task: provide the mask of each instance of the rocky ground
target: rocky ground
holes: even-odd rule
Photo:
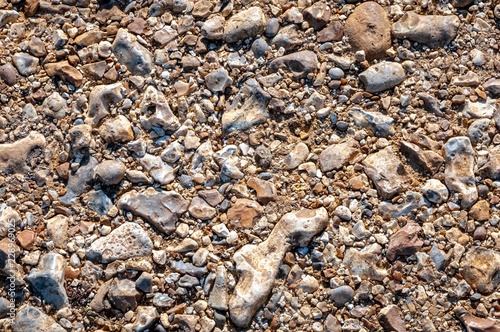
[[[340,0],[321,1],[175,0],[100,1],[90,0],[0,0],[0,287],[0,325],[7,331],[29,332],[98,331],[428,331],[500,331],[500,229],[500,111],[499,4],[492,1],[381,0],[376,2]]]

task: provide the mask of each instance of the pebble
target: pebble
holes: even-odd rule
[[[140,299],[141,295],[135,286],[135,282],[131,280],[127,279],[115,279],[110,286],[108,292],[107,297],[112,306],[124,313],[130,310],[134,310],[137,308],[139,299]]]
[[[433,203],[437,204],[441,204],[447,201],[449,196],[448,188],[440,181],[436,179],[428,179],[422,188],[423,193],[426,199]]]
[[[194,198],[193,198],[188,209],[190,215],[194,217],[195,218],[202,220],[209,220],[215,217],[217,213],[216,209],[209,205],[206,201],[201,198],[197,197],[196,197]]]
[[[224,29],[224,40],[228,43],[232,43],[250,38],[263,33],[265,31],[267,20],[261,8],[259,7],[252,7],[241,11],[233,15],[225,22]]]
[[[392,331],[405,332],[407,331],[404,320],[401,318],[402,314],[400,309],[395,305],[390,305],[383,308],[380,312],[378,319],[384,330],[388,331]]]
[[[319,159],[321,170],[324,172],[328,172],[334,170],[338,170],[345,166],[355,159],[360,153],[360,148],[359,144],[356,140],[348,139],[340,143],[331,145],[321,152]]]
[[[390,261],[394,261],[397,256],[410,256],[416,253],[423,246],[423,242],[418,238],[418,234],[421,230],[421,228],[418,224],[413,222],[409,222],[409,223],[395,233],[391,238],[386,252],[386,256]]]
[[[114,185],[119,184],[124,177],[126,170],[126,166],[121,162],[117,160],[105,160],[99,164],[96,168],[95,172],[95,176],[106,185]]]
[[[350,286],[346,285],[329,290],[328,293],[329,297],[331,298],[337,307],[341,307],[352,301],[354,297],[354,291]]]
[[[294,79],[298,79],[306,77],[310,73],[317,69],[318,63],[318,59],[315,53],[310,51],[301,51],[279,57],[275,59],[270,63],[269,68],[271,72],[276,72],[280,69],[290,73]]]
[[[34,331],[45,332],[65,332],[66,330],[51,317],[39,309],[35,307],[28,305],[23,305],[19,310],[16,315],[14,323],[16,327],[16,331],[21,332],[30,332]]]
[[[126,29],[119,29],[112,44],[112,52],[120,63],[126,66],[129,71],[134,75],[146,76],[150,74],[153,69],[153,58],[151,53],[143,46],[139,43],[134,35],[128,33]]]
[[[205,77],[207,87],[213,92],[222,92],[228,87],[232,85],[232,80],[229,76],[227,71],[225,69],[221,68],[212,72]]]
[[[291,170],[296,168],[305,161],[309,154],[309,149],[307,145],[301,142],[297,143],[290,152],[284,159],[285,169]]]
[[[404,70],[402,66],[398,63],[392,62],[381,62],[370,67],[365,71],[359,74],[359,79],[363,84],[366,91],[371,93],[375,93],[389,89],[394,87],[398,85],[405,80],[406,75]]]
[[[480,294],[489,294],[496,289],[500,281],[496,277],[497,271],[496,267],[500,258],[500,254],[496,251],[480,247],[474,246],[467,250],[467,251],[462,259],[461,264],[462,267],[460,272],[469,285],[473,286]]]
[[[12,86],[16,84],[17,80],[17,71],[15,67],[11,64],[10,63],[6,63],[6,64],[0,66],[0,77],[7,85]]]
[[[19,73],[24,76],[29,76],[36,73],[39,69],[38,64],[39,66],[39,59],[26,53],[17,53],[12,57],[14,65]]]

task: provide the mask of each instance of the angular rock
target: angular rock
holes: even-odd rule
[[[472,71],[470,71],[466,74],[455,77],[452,81],[453,84],[457,86],[466,87],[475,87],[479,85],[480,83],[480,76]]]
[[[254,201],[249,199],[242,198],[236,200],[232,207],[227,211],[227,217],[230,223],[236,228],[249,228],[253,227],[257,219],[260,218],[264,210],[262,206],[258,203]]]
[[[83,76],[81,72],[77,69],[70,65],[68,61],[63,61],[55,63],[48,63],[43,66],[48,76],[53,77],[57,77],[63,81],[70,83],[76,87],[81,87],[83,80]]]
[[[4,144],[0,144],[0,172],[7,174],[18,173],[26,173],[28,170],[27,164],[31,159],[31,158],[40,154],[44,151],[46,144],[45,137],[40,133],[32,131],[24,138],[12,143]]]
[[[143,46],[139,43],[134,35],[128,33],[126,29],[121,28],[118,31],[112,45],[112,50],[116,57],[118,62],[126,66],[127,68],[133,75],[146,76],[150,75],[154,67],[152,54]]]
[[[151,130],[153,126],[160,127],[168,133],[172,133],[179,129],[180,125],[179,121],[172,111],[164,94],[162,93],[152,86],[148,86],[141,101],[140,106],[142,115],[140,116],[141,124],[146,130]]]
[[[19,14],[17,11],[13,10],[0,10],[0,28],[3,27],[9,23],[13,23],[14,22],[19,18]]]
[[[491,78],[482,84],[482,85],[485,90],[492,93],[492,94],[499,95],[500,93],[500,79],[492,78]]]
[[[87,157],[80,163],[80,167],[76,171],[72,171],[69,175],[69,179],[66,188],[66,194],[59,199],[61,203],[67,206],[73,205],[78,197],[84,193],[89,190],[89,185],[94,179],[94,171],[98,163],[94,157]]]
[[[475,220],[476,221],[485,222],[483,221],[488,221],[490,218],[490,203],[486,200],[480,200],[471,207],[469,211],[469,217]]]
[[[8,234],[10,229],[14,228],[21,223],[21,218],[18,212],[4,203],[0,203],[0,237],[6,238]]]
[[[245,130],[255,125],[263,123],[269,116],[267,109],[267,106],[271,98],[269,94],[263,90],[255,79],[249,78],[244,84],[228,108],[224,112],[222,116],[222,126],[225,133],[227,133],[238,130]]]
[[[191,216],[198,219],[203,220],[209,220],[215,217],[217,213],[217,210],[211,206],[204,200],[202,198],[196,197],[194,198],[193,198],[191,202],[188,210]]]
[[[205,82],[208,89],[213,92],[222,92],[233,83],[226,69],[220,68],[216,70],[209,73],[205,78]]]
[[[443,147],[445,155],[445,183],[449,190],[460,194],[461,198],[461,205],[463,208],[467,208],[473,205],[478,200],[478,193],[475,182],[474,171],[474,163],[475,153],[468,137],[462,137],[454,137],[448,140],[448,141]]]
[[[45,99],[42,105],[43,110],[46,115],[56,119],[60,119],[66,116],[67,110],[67,104],[65,99],[57,92],[53,92],[52,94]]]
[[[110,114],[110,107],[115,105],[124,98],[126,91],[122,83],[120,82],[115,84],[105,85],[98,85],[93,88],[89,96],[89,104],[85,122],[93,127],[98,127],[102,119]]]
[[[371,60],[385,57],[387,49],[391,48],[391,29],[390,22],[384,9],[374,1],[369,1],[363,3],[355,8],[353,12],[346,21],[344,30],[354,51],[362,50],[365,51],[367,59]]]
[[[68,299],[64,285],[65,268],[66,264],[64,257],[59,254],[51,252],[44,255],[41,260],[37,269],[33,269],[26,278],[34,292],[38,296],[44,301],[56,309],[59,309],[68,305]]]
[[[260,7],[251,7],[235,14],[226,21],[224,28],[224,40],[228,43],[232,43],[254,37],[263,33],[266,27],[267,21],[263,11]]]
[[[406,76],[405,72],[401,64],[394,62],[381,62],[369,67],[367,70],[366,70],[359,74],[359,79],[363,84],[367,92],[374,93],[380,92],[394,87],[398,85],[403,82]]]
[[[401,319],[402,314],[400,309],[395,305],[390,305],[380,310],[380,315],[379,313],[378,319],[380,323],[384,329],[384,331],[405,332],[407,331],[405,324],[402,318]]]
[[[145,154],[143,158],[139,159],[139,163],[149,172],[153,179],[163,185],[171,183],[175,177],[175,172],[173,168],[162,160],[160,156],[154,156],[149,154]]]
[[[236,265],[236,270],[240,276],[239,280],[229,301],[230,318],[234,324],[240,327],[248,326],[256,312],[266,299],[272,288],[280,266],[285,255],[293,246],[307,246],[313,237],[325,229],[328,223],[328,214],[325,208],[310,210],[305,209],[284,215],[274,228],[266,240],[258,245],[246,245],[233,255],[233,259]]]
[[[48,219],[46,223],[46,227],[47,233],[50,239],[54,244],[55,247],[62,248],[67,242],[69,223],[69,218],[63,215],[56,215],[54,218]]]
[[[286,156],[284,161],[285,167],[285,169],[290,170],[297,168],[297,167],[305,161],[309,154],[309,150],[308,146],[304,143],[301,142],[296,145],[295,146],[291,152]]]
[[[489,318],[483,318],[475,316],[470,313],[466,312],[462,307],[457,310],[455,310],[457,318],[462,322],[468,332],[500,332],[500,321],[495,319]]]
[[[429,150],[424,150],[420,149],[417,145],[406,141],[402,141],[399,146],[400,150],[408,159],[414,163],[419,167],[430,174],[434,174],[438,172],[441,167],[444,163],[444,159],[437,153],[433,151]]]
[[[407,12],[396,22],[392,25],[392,32],[395,37],[401,39],[407,39],[427,45],[432,48],[442,47],[451,42],[457,34],[460,21],[457,15],[444,16],[434,15],[420,15],[413,12]]]
[[[401,193],[410,183],[410,179],[403,165],[391,147],[386,147],[386,148],[368,156],[363,162],[364,170],[366,174],[373,182],[379,194],[383,200],[390,199],[399,193]]]
[[[223,16],[217,15],[213,15],[202,24],[201,29],[201,34],[206,38],[210,40],[220,40],[224,38],[224,26],[225,20]]]
[[[463,107],[462,112],[466,117],[471,118],[492,118],[496,109],[495,100],[489,98],[485,101],[481,101],[477,102],[466,101]]]
[[[419,193],[408,191],[403,196],[402,202],[394,203],[390,201],[384,201],[379,204],[378,211],[380,215],[387,219],[393,218],[397,218],[401,216],[410,215],[414,211],[426,205],[422,195]]]
[[[107,264],[116,260],[125,260],[130,258],[150,255],[153,248],[153,244],[146,231],[139,225],[135,223],[128,222],[115,229],[107,236],[99,238],[91,244],[86,253],[87,259]]]
[[[115,116],[117,117],[107,119],[103,122],[99,129],[99,134],[104,141],[109,144],[124,143],[131,142],[134,138],[134,134],[132,126],[130,122],[126,117],[122,115]]]
[[[476,288],[479,293],[485,294],[489,294],[496,290],[497,287],[500,282],[500,253],[496,251],[480,247],[474,246],[467,250],[460,263],[461,268],[460,273],[469,285]]]
[[[338,41],[342,40],[342,39],[344,32],[343,24],[338,21],[334,21],[330,23],[325,27],[325,28],[320,31],[317,32],[316,37],[316,41],[319,43],[323,43],[333,41]]]
[[[379,281],[383,280],[387,275],[387,271],[382,267],[377,266],[381,261],[382,248],[379,244],[375,243],[364,247],[360,250],[353,248],[347,249],[344,258],[344,265],[348,267],[351,273],[360,277]]]
[[[444,114],[443,113],[440,109],[440,105],[439,105],[437,100],[431,95],[430,94],[421,92],[422,93],[418,93],[418,97],[423,101],[423,105],[424,109],[428,112],[433,113],[439,116],[443,116]]]
[[[123,312],[126,312],[130,310],[135,310],[141,297],[141,295],[135,286],[135,282],[131,280],[127,279],[119,279],[110,285],[107,297],[112,306]]]
[[[284,27],[280,29],[276,35],[270,42],[271,45],[274,45],[277,49],[282,48],[286,50],[286,51],[290,51],[302,44],[303,38],[300,34],[297,26],[292,24]]]
[[[88,76],[94,80],[98,80],[102,79],[106,72],[108,68],[107,67],[106,61],[100,61],[98,62],[92,63],[84,65],[82,67],[83,72]]]
[[[442,204],[448,200],[449,194],[447,187],[440,181],[436,179],[428,179],[422,188],[422,191],[426,199],[433,203],[438,204]]]
[[[115,185],[121,182],[125,175],[126,170],[126,166],[120,161],[116,160],[105,160],[98,165],[95,170],[95,176],[102,182],[106,185]]]
[[[354,160],[360,153],[360,148],[359,144],[355,139],[349,138],[340,143],[331,145],[321,152],[319,159],[320,167],[323,172],[328,172],[334,170],[336,171],[347,165],[350,161]]]
[[[320,2],[316,2],[311,6],[307,8],[303,11],[303,17],[305,21],[309,23],[309,26],[313,27],[316,31],[322,28],[329,22],[331,15],[331,11],[327,4]]]
[[[352,117],[356,126],[371,130],[375,136],[380,137],[386,137],[394,135],[393,125],[394,119],[390,117],[379,112],[370,112],[357,108],[352,108],[348,113],[349,116]]]
[[[390,261],[394,261],[397,256],[410,256],[416,253],[423,245],[423,241],[418,238],[418,234],[421,230],[421,227],[417,223],[413,222],[408,222],[404,227],[399,230],[391,237],[386,254],[386,256]]]
[[[31,332],[35,331],[40,332],[68,332],[51,317],[43,312],[39,309],[28,305],[24,305],[18,311],[14,322],[15,330],[17,332]]]
[[[24,76],[29,76],[38,72],[39,68],[38,69],[39,59],[37,58],[32,56],[27,53],[15,53],[12,58],[14,65],[19,73]]]
[[[106,193],[102,190],[93,190],[88,193],[87,197],[88,203],[88,208],[96,213],[101,216],[107,215],[110,210],[114,206],[113,203]]]
[[[187,211],[189,203],[177,193],[173,191],[156,190],[150,186],[149,188],[141,192],[133,190],[123,195],[117,203],[119,208],[132,211],[132,213],[145,219],[159,230],[168,234],[175,231],[175,225],[180,215]]]
[[[137,316],[134,322],[130,324],[125,325],[124,327],[126,331],[147,331],[160,317],[160,316],[156,308],[152,306],[139,306],[137,309]]]
[[[216,272],[215,280],[214,285],[210,293],[208,300],[208,305],[212,308],[217,310],[226,311],[228,310],[228,300],[226,274],[226,269],[222,266],[218,266]]]
[[[488,160],[486,163],[479,171],[481,175],[486,178],[490,178],[495,181],[500,180],[500,145],[497,145],[490,148],[489,153]]]
[[[267,204],[271,201],[276,200],[277,194],[276,188],[275,188],[274,184],[268,181],[259,179],[255,177],[251,177],[247,182],[247,186],[248,186],[256,191],[257,201],[262,204]]]
[[[318,59],[315,53],[311,51],[305,50],[307,51],[301,51],[282,56],[275,59],[270,63],[269,68],[270,72],[276,72],[280,69],[290,73],[294,79],[298,80],[305,77],[316,69],[318,65]]]
[[[343,285],[335,288],[328,291],[328,295],[334,302],[337,307],[341,307],[352,301],[354,297],[354,291],[351,287],[347,285]]]
[[[477,144],[481,143],[488,147],[491,141],[490,135],[491,131],[489,129],[492,122],[490,119],[479,119],[472,122],[468,129],[468,134],[470,139],[472,143]]]

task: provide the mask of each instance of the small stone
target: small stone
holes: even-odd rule
[[[145,76],[150,75],[154,67],[151,53],[143,46],[139,43],[134,35],[128,33],[126,29],[119,29],[112,46],[112,50],[120,63],[125,65],[130,72],[134,75]]]
[[[174,40],[178,37],[178,32],[170,26],[166,26],[161,29],[155,32],[153,36],[154,41],[162,47]]]
[[[19,73],[24,76],[29,76],[38,72],[39,59],[30,55],[27,53],[16,53],[12,57],[14,65]]]
[[[37,269],[33,269],[27,277],[28,282],[31,286],[35,294],[36,294],[48,304],[56,309],[60,309],[68,304],[68,299],[64,285],[64,280],[66,261],[62,255],[55,253],[47,253],[42,258]]]
[[[124,313],[130,310],[135,310],[142,295],[136,290],[135,284],[132,280],[126,279],[119,279],[114,282],[110,287],[107,296],[111,304],[116,308]]]
[[[160,316],[156,308],[152,306],[139,306],[136,310],[137,312],[135,321],[133,323],[125,325],[124,327],[126,331],[148,331],[151,326],[160,318]]]
[[[316,2],[311,6],[307,8],[303,11],[303,16],[305,21],[312,27],[316,30],[320,30],[322,28],[326,26],[329,21],[331,16],[331,12],[329,7],[325,3],[321,2]]]
[[[347,249],[344,258],[344,265],[348,267],[350,272],[354,275],[364,278],[381,281],[387,276],[387,271],[383,267],[379,267],[381,260],[382,247],[377,242],[364,247],[360,250],[353,248]]]
[[[226,269],[222,266],[218,266],[216,272],[215,280],[214,285],[210,293],[208,300],[208,305],[212,308],[217,310],[226,311],[228,310],[228,294],[226,278]]]
[[[360,148],[359,144],[356,140],[352,139],[347,139],[343,141],[343,142],[331,145],[321,152],[319,159],[320,167],[323,172],[328,172],[333,170],[337,171],[348,164],[352,161],[358,156],[360,152]]]
[[[19,14],[17,11],[13,10],[0,10],[0,27],[3,27],[9,23],[13,23],[14,22],[19,18]]]
[[[252,228],[259,217],[260,218],[264,210],[262,206],[258,203],[252,200],[242,198],[236,200],[232,207],[227,211],[227,217],[230,223],[236,228]]]
[[[53,92],[52,94],[45,99],[42,105],[43,110],[46,115],[56,119],[60,119],[66,116],[67,110],[67,104],[65,99],[57,92]]]
[[[467,331],[496,332],[500,330],[500,321],[487,317],[488,318],[483,318],[475,316],[467,312],[462,308],[456,308],[455,311],[457,317],[466,327]]]
[[[498,268],[500,261],[500,254],[496,251],[480,247],[472,246],[465,254],[460,263],[461,268],[460,273],[469,284],[477,289],[478,292],[484,294],[490,294],[496,289],[500,281],[498,277]]]
[[[7,85],[12,86],[16,84],[17,82],[17,71],[15,67],[11,64],[10,63],[6,63],[6,64],[0,66],[0,79],[2,79]]]
[[[69,225],[69,218],[62,215],[58,215],[46,221],[46,227],[47,233],[50,239],[54,244],[55,247],[61,248],[67,244],[68,231]]]
[[[275,59],[270,63],[269,68],[270,72],[276,72],[281,69],[285,71],[290,73],[294,79],[299,79],[304,78],[310,73],[317,69],[318,63],[318,59],[315,53],[311,51],[301,51],[282,56]]]
[[[346,285],[344,285],[328,291],[328,295],[334,302],[337,307],[341,307],[352,301],[354,297],[354,291],[350,286]]]
[[[224,37],[224,26],[225,20],[223,16],[217,15],[212,16],[203,23],[201,27],[201,32],[204,37],[210,40],[222,40]]]
[[[384,329],[384,331],[405,332],[407,331],[405,324],[402,318],[401,310],[395,305],[390,305],[380,310],[380,315],[379,313],[378,319],[380,323]]]
[[[425,171],[431,174],[436,174],[444,163],[444,159],[437,153],[433,151],[429,150],[424,150],[420,149],[417,145],[403,140],[400,144],[400,151],[412,162]]]
[[[428,179],[422,188],[423,193],[426,199],[433,203],[437,204],[441,204],[447,201],[449,194],[447,187],[440,181],[436,179]]]
[[[26,249],[30,248],[33,243],[34,242],[36,237],[36,233],[31,230],[24,230],[20,232],[19,232],[16,237],[17,241],[22,248]]]
[[[421,231],[421,227],[417,223],[409,222],[404,227],[399,230],[391,237],[388,248],[386,253],[386,257],[391,261],[395,260],[397,256],[410,256],[414,254],[422,247],[423,243],[418,237],[418,233]]]
[[[396,38],[405,39],[425,44],[432,48],[442,47],[451,42],[455,37],[457,33],[460,21],[457,15],[442,16],[436,15],[420,15],[413,12],[407,12],[396,22],[392,25],[392,33]]]
[[[179,119],[174,115],[164,94],[152,86],[148,86],[144,92],[143,97],[139,106],[141,110],[140,122],[143,128],[149,131],[155,126],[161,128],[168,133],[172,133],[179,129],[180,125]]]
[[[500,93],[500,79],[492,78],[491,78],[482,84],[482,85],[485,90],[492,93],[496,95],[499,95]]]
[[[114,83],[116,84],[102,85],[96,85],[91,91],[89,97],[89,105],[87,111],[85,122],[93,127],[98,127],[102,119],[110,114],[110,107],[116,104],[124,98],[126,91],[122,83]],[[116,118],[120,119],[121,114]]]
[[[119,115],[116,117],[105,120],[103,124],[99,127],[99,133],[103,140],[109,144],[120,143],[126,143],[132,141],[134,138],[134,134],[131,123],[124,115]]]
[[[266,18],[263,11],[260,7],[251,7],[235,14],[226,21],[224,28],[224,38],[227,43],[232,43],[249,38],[251,38],[263,33],[266,27]]]
[[[66,332],[67,330],[57,323],[54,319],[37,308],[27,305],[23,305],[18,311],[14,322],[15,330],[17,332],[31,332],[35,331],[40,332]]]
[[[476,102],[466,101],[464,107],[462,108],[462,112],[466,117],[471,118],[492,118],[496,110],[495,101],[489,98],[485,101]]]
[[[353,119],[356,126],[372,131],[376,137],[388,137],[394,135],[394,128],[393,130],[394,119],[391,117],[383,114],[379,112],[369,112],[362,109],[356,108],[353,107],[347,114]],[[344,128],[342,128],[342,121],[338,121],[336,125],[339,130],[347,131],[347,123],[344,122]]]
[[[95,172],[95,176],[106,185],[115,185],[121,182],[125,175],[126,170],[126,166],[120,161],[116,160],[105,160],[97,166]]]
[[[371,93],[375,93],[389,89],[394,87],[398,85],[403,82],[406,76],[403,67],[399,63],[391,62],[380,62],[380,63],[373,65],[363,72],[359,74],[359,80],[363,83],[365,90]]]
[[[68,61],[63,61],[59,62],[53,63],[48,63],[43,66],[48,76],[53,77],[57,77],[63,81],[65,81],[71,84],[76,87],[81,87],[83,80],[83,76],[81,72],[77,69],[70,65]]]
[[[191,216],[198,219],[203,220],[209,220],[215,217],[217,213],[216,209],[209,205],[206,201],[201,198],[197,197],[194,197],[191,202],[188,210]]]
[[[350,221],[352,217],[352,214],[350,210],[345,206],[340,205],[335,209],[335,213],[341,220],[346,221]]]
[[[118,260],[123,260],[135,257],[147,256],[151,254],[153,247],[152,241],[142,227],[135,223],[126,223],[113,230],[109,235],[100,238],[93,242],[87,250],[87,258],[93,261],[97,261],[103,263],[109,263]]]
[[[481,200],[474,204],[469,211],[469,217],[473,218],[476,221],[486,221],[490,219],[490,205],[488,201],[485,200]]]
[[[87,157],[81,161],[78,169],[70,173],[66,188],[66,194],[58,199],[63,204],[67,206],[73,205],[78,197],[89,190],[89,188],[92,183],[94,179],[94,171],[97,164],[97,160],[93,157]]]
[[[291,152],[285,157],[284,161],[285,165],[285,169],[290,170],[292,170],[296,168],[305,161],[309,154],[309,150],[308,146],[304,143],[301,142],[296,145],[295,146]]]
[[[273,183],[253,177],[246,182],[248,186],[256,191],[257,201],[262,204],[267,204],[272,201],[276,200],[277,196],[277,192],[275,187]]]
[[[227,71],[224,68],[220,68],[220,69],[213,71],[206,76],[205,79],[206,84],[208,89],[212,91],[213,92],[222,92],[228,87],[232,85],[232,80],[229,76]]]
[[[352,14],[347,18],[345,25],[344,30],[354,51],[364,50],[368,60],[376,59],[385,57],[387,49],[391,48],[391,29],[390,22],[383,7],[372,1],[367,1],[356,7]]]

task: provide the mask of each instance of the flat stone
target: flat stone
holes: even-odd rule
[[[255,177],[251,177],[247,182],[247,186],[248,186],[256,191],[257,201],[262,204],[267,204],[272,201],[276,200],[277,196],[277,191],[273,183],[268,181],[259,179]]]
[[[455,37],[457,33],[460,21],[457,15],[442,16],[438,15],[420,15],[413,12],[405,12],[405,14],[396,22],[392,25],[392,33],[396,38],[407,39],[427,45],[432,48],[442,47],[451,42]]]
[[[344,29],[345,35],[349,38],[349,42],[354,51],[363,50],[366,54],[367,60],[382,58],[386,56],[386,50],[391,47],[391,29],[390,22],[383,7],[372,1],[367,1],[356,7],[352,14],[347,18]]]
[[[17,225],[21,224],[21,218],[19,214],[16,210],[9,206],[4,203],[0,203],[0,234],[3,238],[7,238],[8,233],[10,228],[11,229]]]
[[[122,83],[118,83],[105,85],[98,85],[92,88],[89,97],[89,105],[87,110],[85,122],[93,127],[98,127],[102,119],[110,114],[110,107],[114,106],[124,98],[126,91]]]
[[[296,25],[292,24],[284,27],[280,29],[276,35],[271,39],[270,44],[275,46],[276,49],[282,48],[286,50],[286,51],[290,51],[297,47],[297,46],[301,45],[303,38],[302,38]]]
[[[359,144],[356,140],[349,138],[340,143],[331,145],[321,152],[319,159],[320,167],[323,172],[328,172],[334,170],[336,171],[339,170],[357,157],[360,153],[360,148]]]
[[[305,9],[302,14],[305,21],[309,23],[309,26],[313,27],[315,30],[319,30],[327,25],[330,20],[331,14],[330,9],[326,3],[322,2],[316,2],[311,6]]]
[[[224,28],[224,40],[228,43],[232,43],[254,37],[263,33],[266,27],[267,21],[263,11],[260,7],[251,7],[235,14],[226,21]]]
[[[6,25],[10,23],[16,22],[19,17],[19,13],[17,11],[13,10],[0,10],[0,27],[4,27]]]
[[[489,98],[485,101],[481,101],[477,102],[466,101],[462,109],[462,113],[469,118],[492,118],[496,109],[495,100]]]
[[[290,170],[297,168],[297,167],[305,161],[309,154],[309,149],[307,145],[305,143],[299,142],[300,143],[296,144],[290,153],[284,158],[285,169]]]
[[[353,107],[347,114],[353,119],[356,126],[372,131],[376,137],[388,137],[394,135],[394,128],[393,130],[394,119],[391,117],[383,114],[379,112],[369,112],[362,109]]]
[[[337,307],[341,307],[352,301],[354,297],[354,291],[351,287],[347,285],[343,285],[335,288],[328,291],[328,295],[333,301]]]
[[[66,188],[66,194],[59,199],[60,202],[67,206],[73,205],[80,196],[81,195],[89,190],[90,186],[94,179],[94,171],[98,163],[94,157],[89,157],[81,161],[79,168],[75,171],[70,172],[69,177]]]
[[[307,246],[313,237],[321,232],[327,227],[328,214],[325,208],[310,210],[305,209],[284,215],[276,225],[266,240],[258,245],[246,245],[236,252],[233,257],[239,277],[238,282],[230,299],[229,304],[230,318],[234,324],[240,327],[248,326],[256,312],[265,301],[272,289],[282,261],[286,253],[294,246]]]
[[[316,40],[318,43],[322,43],[334,41],[341,41],[344,34],[344,29],[342,24],[338,21],[334,21],[330,23],[329,23],[326,27],[316,33]]]
[[[410,256],[416,253],[423,246],[423,241],[418,238],[418,234],[421,230],[421,227],[416,223],[412,222],[408,222],[405,226],[396,232],[390,239],[388,248],[386,252],[386,256],[390,261],[394,261],[397,256]]]
[[[299,79],[304,78],[310,73],[316,70],[318,65],[318,59],[315,53],[311,51],[301,51],[282,56],[275,59],[270,63],[269,68],[270,72],[276,72],[281,69],[285,71],[290,73],[294,79]]]
[[[499,95],[500,93],[500,79],[492,78],[491,78],[482,84],[482,85],[485,90],[492,93],[496,95]]]
[[[99,238],[91,244],[87,251],[86,255],[89,260],[96,261],[107,264],[116,260],[125,260],[130,258],[150,255],[153,248],[153,244],[148,235],[140,225],[130,222],[122,225],[112,231],[109,235]]]
[[[223,92],[227,87],[231,86],[233,82],[228,73],[226,69],[222,68],[213,71],[208,74],[205,78],[205,82],[208,89],[213,92]]]
[[[344,264],[352,274],[364,278],[378,281],[382,281],[387,275],[387,271],[379,265],[381,261],[382,248],[379,244],[375,243],[364,247],[361,249],[351,248],[347,249],[343,259]]]
[[[125,175],[126,170],[126,166],[120,161],[116,160],[105,160],[96,167],[95,171],[95,175],[100,181],[106,185],[115,185],[121,182]]]
[[[473,286],[480,293],[485,294],[489,294],[496,290],[497,287],[500,282],[499,274],[500,258],[500,253],[496,251],[480,247],[473,246],[466,252],[460,263],[461,268],[459,273],[462,275],[469,285]]]
[[[44,100],[42,105],[43,111],[46,115],[56,119],[60,119],[66,116],[67,110],[67,102],[58,92],[54,92]]]
[[[17,71],[15,67],[11,64],[10,63],[6,63],[6,64],[0,66],[0,77],[4,83],[5,82],[7,85],[11,86],[15,85],[17,82]]]
[[[222,40],[224,37],[224,26],[225,20],[223,16],[217,15],[213,15],[202,24],[201,29],[201,34],[206,38],[210,40]]]
[[[53,77],[57,77],[63,81],[67,82],[71,84],[76,87],[80,87],[83,82],[83,76],[81,72],[77,69],[70,65],[68,61],[63,61],[59,62],[53,63],[48,63],[43,66],[48,76]]]
[[[427,205],[423,198],[422,194],[415,192],[409,191],[404,194],[401,201],[394,203],[390,201],[384,201],[379,204],[378,211],[380,215],[387,219],[393,218],[397,218],[401,216],[408,216],[425,205]]]
[[[239,130],[246,130],[253,126],[263,123],[269,116],[267,109],[267,106],[271,98],[269,94],[263,90],[255,79],[251,78],[244,82],[244,84],[232,102],[222,115],[222,126],[225,133],[228,133]]]
[[[134,214],[143,218],[162,232],[169,234],[175,231],[175,225],[180,215],[187,211],[189,202],[177,193],[173,191],[156,190],[150,186],[148,189],[140,192],[133,190],[128,192],[121,197],[117,203],[119,208],[131,211]]]
[[[464,308],[460,308],[455,310],[457,318],[460,320],[465,327],[467,331],[488,332],[496,332],[500,331],[500,321],[495,319],[489,318],[490,317],[483,318],[475,316],[470,313],[466,312]]]
[[[210,205],[204,200],[202,198],[196,197],[194,198],[193,198],[188,209],[190,215],[194,217],[195,218],[202,220],[209,220],[215,217],[217,213],[217,210]]]
[[[262,206],[258,203],[254,201],[249,199],[242,198],[237,200],[228,210],[227,215],[229,222],[236,228],[252,228],[259,217],[260,218],[264,210]]]
[[[378,320],[384,329],[384,331],[405,332],[407,331],[404,320],[401,318],[402,314],[400,309],[395,305],[392,304],[388,306],[381,309],[378,318]]]
[[[137,315],[136,313],[136,318],[133,323],[124,325],[125,331],[147,331],[153,324],[159,320],[160,315],[155,307],[151,306],[140,306],[136,308]]]
[[[55,217],[51,218],[46,221],[46,227],[47,233],[50,239],[56,247],[61,248],[67,244],[68,231],[69,225],[69,218],[63,215],[56,215]]]
[[[18,311],[14,322],[15,330],[17,332],[31,332],[35,331],[40,332],[64,332],[68,331],[60,325],[51,317],[39,309],[28,305],[23,305]]]
[[[135,286],[135,282],[131,280],[127,279],[119,279],[114,282],[110,285],[107,297],[112,306],[123,312],[126,312],[130,310],[135,310],[141,297],[141,295]]]
[[[402,192],[410,183],[410,179],[403,165],[391,147],[386,148],[368,156],[363,162],[364,170],[366,174],[373,182],[379,194],[383,200],[389,199]]]
[[[109,196],[102,190],[93,190],[88,193],[87,197],[88,203],[88,208],[97,214],[101,216],[107,215],[114,205]]]
[[[401,141],[399,147],[400,151],[412,162],[426,172],[433,174],[437,173],[440,169],[444,162],[444,158],[436,152],[429,150],[424,150],[419,147],[415,144],[405,141]]]
[[[102,124],[99,129],[99,134],[105,142],[109,144],[124,143],[131,142],[134,138],[134,134],[131,123],[126,117],[122,115],[118,115],[118,116],[111,118],[105,120]]]
[[[141,124],[146,130],[151,130],[153,126],[160,127],[168,133],[172,133],[179,129],[180,125],[178,118],[174,114],[171,109],[165,95],[152,86],[148,86],[145,91],[142,99],[140,105],[142,115],[140,116]]]
[[[19,73],[24,76],[29,76],[38,72],[39,59],[26,53],[15,53],[12,58],[14,65]]]
[[[438,204],[442,204],[448,200],[449,194],[447,187],[440,181],[436,179],[428,179],[422,188],[422,191],[426,199],[433,203]]]
[[[59,254],[51,252],[44,255],[39,264],[38,268],[32,270],[26,278],[35,294],[48,304],[57,309],[61,308],[68,305],[68,299],[64,285],[64,281],[66,262],[63,256]]]
[[[398,85],[403,82],[406,76],[405,72],[401,64],[394,62],[381,62],[369,67],[367,70],[366,70],[359,74],[359,79],[363,84],[367,92],[374,93],[380,92],[394,87]]]
[[[108,69],[105,61],[100,61],[98,62],[92,63],[84,65],[82,67],[83,72],[87,75],[94,80],[98,80],[102,79]]]
[[[171,183],[175,178],[175,172],[173,168],[162,160],[160,156],[154,156],[149,154],[145,154],[145,156],[139,159],[139,163],[149,172],[153,179],[163,185]]]
[[[460,194],[461,198],[461,205],[463,208],[467,208],[473,205],[478,200],[478,194],[475,182],[474,171],[474,163],[475,153],[468,137],[462,137],[454,137],[448,140],[448,141],[443,147],[445,155],[445,183],[451,193],[455,192]]]
[[[489,153],[488,159],[484,166],[479,170],[482,177],[490,178],[495,181],[500,180],[500,146],[498,145],[490,148]]]
[[[12,143],[0,144],[0,155],[3,156],[0,160],[0,172],[7,174],[18,173],[26,173],[28,169],[26,164],[32,157],[37,155],[44,151],[46,144],[45,137],[40,133],[32,131],[24,138]]]
[[[228,293],[226,277],[226,269],[222,266],[218,266],[216,272],[215,280],[214,285],[210,293],[208,300],[208,305],[212,308],[216,310],[227,311],[228,309]]]
[[[469,211],[469,217],[474,219],[476,221],[488,221],[490,218],[490,203],[485,200],[481,200],[479,201],[473,205]]]
[[[150,75],[154,67],[152,54],[143,46],[139,43],[134,35],[128,33],[126,29],[121,28],[118,31],[112,45],[112,50],[116,57],[118,62],[126,66],[129,71],[134,75],[145,76]]]

